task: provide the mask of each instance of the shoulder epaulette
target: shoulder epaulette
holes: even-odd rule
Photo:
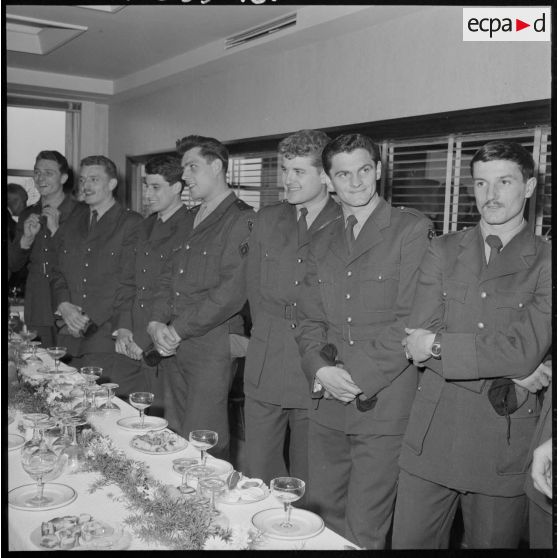
[[[425,215],[420,211],[412,207],[404,206],[398,206],[398,209],[405,213],[408,213],[413,215],[417,217],[425,218]]]
[[[251,210],[254,208],[253,207],[249,205],[242,200],[238,198],[235,201],[236,206],[241,210]]]

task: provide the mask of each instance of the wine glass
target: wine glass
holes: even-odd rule
[[[217,516],[222,515],[222,512],[216,508],[215,503],[216,498],[220,496],[222,497],[226,490],[226,484],[224,480],[212,476],[208,477],[202,478],[199,481],[199,489],[202,496],[209,493],[210,501],[210,512],[212,516]]]
[[[48,354],[54,359],[55,365],[55,369],[50,371],[52,373],[59,374],[59,359],[63,357],[66,353],[67,349],[66,347],[57,346],[55,347],[50,347],[46,349]]]
[[[29,330],[25,324],[20,332],[20,336],[24,342],[26,346],[29,346],[31,341],[36,337],[37,333],[37,331],[33,330]]]
[[[201,454],[201,461],[204,466],[206,465],[206,460],[207,458],[206,451],[216,445],[218,441],[218,433],[214,431],[208,430],[195,430],[190,432],[189,436],[189,440],[192,445],[200,450]]]
[[[36,495],[26,501],[26,505],[33,507],[43,507],[52,502],[52,498],[43,497],[44,482],[43,484],[43,476],[54,469],[58,461],[58,457],[43,441],[34,451],[30,451],[26,453],[22,453],[22,465],[24,469],[37,483],[37,491]]]
[[[140,414],[140,422],[133,425],[134,428],[144,429],[144,410],[149,407],[152,403],[154,398],[154,394],[149,392],[134,392],[129,395],[129,401],[131,405],[139,410]]]
[[[20,326],[21,320],[18,313],[10,313],[9,316],[8,324],[9,332],[9,340],[12,340],[14,334],[19,324]]]
[[[97,396],[104,392],[106,390],[101,386],[95,384],[87,386],[86,390],[92,395],[91,404],[88,410],[90,413],[95,415],[100,414],[100,409],[97,403]]]
[[[28,446],[31,446],[31,441],[38,445],[40,441],[39,429],[38,428],[38,423],[42,421],[48,420],[49,416],[44,413],[27,413],[22,416],[24,426],[25,425],[31,423],[32,433],[31,439],[27,441],[24,445],[22,449],[22,454]]]
[[[285,520],[280,523],[280,528],[286,530],[292,529],[294,526],[290,519],[292,508],[291,503],[298,500],[304,495],[305,489],[305,483],[303,480],[293,477],[278,477],[271,480],[270,487],[271,494],[281,503],[283,504],[285,512]]]
[[[38,346],[42,345],[41,344],[41,341],[29,341],[28,343],[31,347],[32,351],[31,356],[28,357],[27,360],[28,363],[33,362],[38,362],[42,363],[42,361],[36,354]]]
[[[200,464],[196,464],[186,468],[183,474],[182,480],[182,484],[180,488],[181,492],[187,494],[196,493],[199,501],[203,500],[200,484],[201,480],[210,477],[214,474],[214,469]]]
[[[101,387],[107,390],[107,401],[99,406],[99,411],[108,414],[117,414],[121,412],[121,410],[119,406],[112,402],[113,390],[118,388],[120,386],[115,383],[104,383]]]
[[[80,373],[81,377],[85,379],[88,384],[91,385],[95,384],[102,375],[103,367],[93,366],[80,367]]]
[[[53,428],[49,429],[50,443],[50,447],[55,453],[60,454],[65,448],[71,444],[71,439],[68,428],[68,419],[73,416],[73,412],[69,410],[52,410],[51,413],[57,424]]]
[[[72,412],[71,416],[67,416],[64,420],[71,430],[72,439],[70,445],[65,447],[60,454],[61,457],[66,457],[67,461],[67,467],[69,471],[79,471],[85,460],[85,455],[83,449],[77,444],[77,426],[84,425],[87,421],[82,416]]]

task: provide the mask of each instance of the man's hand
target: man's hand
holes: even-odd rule
[[[550,438],[545,442],[543,443],[534,450],[531,474],[535,488],[540,492],[552,499],[552,461],[553,457],[552,438]]]
[[[127,346],[127,356],[133,359],[134,360],[141,360],[143,354],[143,350],[132,340]]]
[[[58,306],[57,310],[61,315],[72,335],[79,336],[79,331],[84,329],[89,321],[87,317],[81,313],[82,308],[69,302],[63,302]]]
[[[60,211],[56,208],[51,207],[47,206],[43,208],[42,213],[46,218],[46,226],[50,231],[53,236],[55,234],[59,226]]]
[[[325,389],[334,398],[346,403],[350,402],[363,391],[354,383],[350,374],[347,370],[336,366],[326,366],[320,368],[317,372],[315,376],[320,383]],[[324,394],[325,399],[329,398]]]
[[[33,213],[25,221],[23,227],[23,234],[20,241],[20,247],[23,249],[29,249],[41,227],[40,220],[40,215]]]
[[[128,356],[127,348],[129,343],[133,342],[133,335],[131,331],[125,328],[119,328],[116,333],[117,333],[115,344],[115,352]]]
[[[172,326],[168,326],[160,322],[153,321],[148,323],[147,332],[153,340],[155,347],[162,356],[170,356],[174,354],[181,340]]]
[[[422,363],[431,358],[431,349],[435,338],[435,334],[429,330],[421,329],[415,329],[405,328],[405,332],[407,333],[407,337],[403,339],[401,343],[405,349],[406,353],[410,355],[415,365]]]
[[[532,393],[535,393],[540,390],[549,385],[552,378],[552,361],[548,361],[540,364],[533,373],[526,377],[521,379],[511,379],[515,384],[527,390]]]

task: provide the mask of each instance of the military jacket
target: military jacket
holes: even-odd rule
[[[191,227],[181,245],[173,249],[161,274],[150,320],[172,324],[182,339],[202,336],[218,326],[228,321],[240,311],[246,300],[245,268],[248,251],[248,238],[254,219],[254,210],[231,192],[195,229]],[[200,206],[196,206],[191,211],[193,227],[193,219]]]
[[[549,349],[552,334],[551,309],[552,274],[550,244],[535,235],[526,227],[507,244],[494,262],[487,267],[480,225],[470,229],[434,239],[422,265],[410,326],[442,331],[441,360],[430,358],[426,362],[414,403],[400,458],[401,467],[413,474],[452,488],[496,496],[515,496],[522,493],[528,458],[528,450],[540,410],[536,395],[531,393],[524,404],[511,416],[508,441],[508,421],[494,410],[488,398],[490,380],[497,377],[522,378],[534,371]]]
[[[349,255],[345,239],[345,223],[341,218],[320,231],[313,237],[308,258],[307,276],[299,298],[300,324],[295,333],[310,390],[319,367],[330,365],[319,353],[327,342],[335,345],[340,359],[366,397],[378,396],[375,408],[365,412],[359,411],[354,401],[347,405],[337,400],[319,399],[317,407],[310,412],[310,418],[328,427],[348,433],[403,434],[417,383],[417,370],[406,360],[401,343],[413,301],[419,265],[427,248],[431,234],[431,222],[415,209],[393,208],[382,199],[364,224]]]
[[[307,256],[311,238],[314,233],[341,216],[341,208],[331,197],[309,228],[306,238],[299,244],[297,229],[297,210],[295,206],[285,202],[262,208],[257,214],[255,225],[250,237],[250,248],[247,271],[248,293],[253,323],[244,372],[244,392],[251,397],[288,408],[307,408],[310,401],[306,379],[302,371],[294,331],[298,324],[297,307],[301,286],[305,277]]]

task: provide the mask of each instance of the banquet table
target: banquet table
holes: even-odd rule
[[[118,501],[113,498],[121,494],[120,489],[114,485],[107,486],[92,493],[88,490],[99,474],[88,472],[75,473],[63,472],[61,476],[51,482],[64,484],[72,487],[77,493],[77,499],[62,508],[44,511],[31,511],[15,509],[8,505],[9,550],[39,550],[30,538],[32,532],[41,526],[42,522],[49,520],[56,516],[90,514],[95,518],[101,518],[114,524],[121,523],[131,512],[122,501]],[[130,442],[135,433],[124,429],[116,424],[117,420],[130,416],[138,416],[138,411],[121,399],[114,396],[113,400],[122,410],[117,416],[91,416],[91,424],[104,435],[109,435],[117,446],[125,452],[128,457],[148,464],[153,478],[174,486],[180,485],[181,477],[172,469],[172,460],[182,457],[199,457],[199,452],[190,445],[176,453],[160,455],[146,455],[131,447]],[[344,550],[351,543],[326,527],[322,532],[310,538],[299,540],[282,540],[265,537],[256,549],[264,550],[284,549],[293,550],[324,550],[329,549]],[[273,496],[269,495],[264,499],[255,503],[229,504],[221,503],[217,505],[228,517],[231,527],[237,525],[247,527],[251,526],[251,517],[261,510],[281,507]],[[20,449],[8,451],[8,489],[11,490],[19,486],[34,482],[21,467]],[[128,550],[150,549],[165,550],[162,545],[148,544],[135,536],[129,527],[124,527],[132,536]],[[18,427],[22,414],[17,412],[14,420],[7,428],[8,433],[19,434]],[[41,358],[48,364],[49,359],[48,355],[41,354]],[[30,371],[22,368],[23,375]]]

